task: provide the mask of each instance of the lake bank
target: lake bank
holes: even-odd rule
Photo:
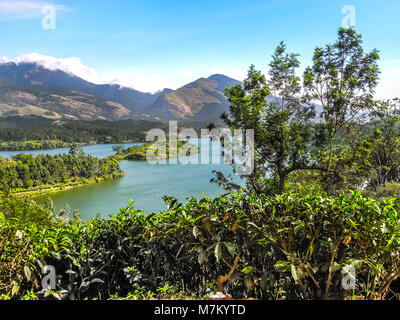
[[[84,187],[86,186],[104,182],[109,180],[116,179],[123,177],[124,173],[119,174],[115,174],[111,177],[98,177],[90,179],[86,179],[78,181],[67,183],[61,183],[53,185],[46,185],[35,187],[21,191],[16,191],[14,192],[11,190],[10,194],[17,197],[28,196],[31,198],[34,198],[58,192],[65,191],[76,188]]]
[[[130,198],[135,202],[135,207],[149,213],[163,211],[167,207],[162,198],[166,195],[175,196],[180,202],[185,202],[188,197],[194,196],[198,198],[203,198],[204,194],[213,198],[225,192],[220,186],[209,182],[214,176],[212,170],[220,171],[226,175],[232,175],[235,182],[242,184],[243,182],[238,176],[234,174],[231,166],[223,163],[222,150],[216,145],[210,144],[210,150],[209,154],[201,148],[201,144],[210,139],[199,139],[192,142],[200,146],[200,153],[187,158],[183,156],[176,161],[166,160],[165,164],[150,164],[146,161],[130,161],[124,160],[119,162],[121,169],[125,174],[123,177],[96,184],[87,185],[57,192],[42,196],[34,197],[38,203],[44,203],[49,195],[53,201],[56,211],[63,209],[67,203],[72,209],[80,212],[83,219],[90,219],[99,214],[104,217],[115,213],[122,207],[128,207]],[[103,158],[114,154],[112,145],[105,144],[82,147],[84,152],[93,156]],[[69,148],[27,152],[36,155],[41,153],[53,155],[63,153],[69,153]],[[212,152],[221,155],[221,164],[212,164]],[[10,157],[21,152],[0,152],[0,156],[6,156]],[[182,159],[197,160],[199,164],[183,163]],[[141,144],[135,143],[124,145],[125,148]]]

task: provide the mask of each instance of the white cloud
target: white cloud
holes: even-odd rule
[[[5,21],[25,19],[31,19],[43,17],[42,10],[43,6],[49,5],[54,6],[55,9],[60,12],[61,11],[63,12],[70,11],[70,9],[63,5],[56,4],[51,2],[40,1],[24,0],[0,0],[0,21]]]
[[[97,84],[104,83],[104,80],[99,77],[96,72],[94,68],[90,68],[84,65],[79,58],[75,57],[69,58],[56,58],[49,56],[42,55],[37,53],[31,53],[29,54],[22,55],[13,59],[10,59],[6,57],[0,57],[0,63],[13,62],[17,64],[24,63],[36,63],[50,70],[60,70],[69,73],[73,74],[86,80]]]
[[[4,56],[0,56],[0,64],[5,63],[6,63],[10,62],[10,58],[9,60],[8,58]]]
[[[76,57],[64,58],[57,58],[36,53],[30,53],[13,58],[9,58],[4,56],[0,56],[0,63],[5,63],[12,62],[17,64],[24,63],[35,63],[49,70],[60,70],[72,74],[92,83],[99,84],[117,84],[126,87],[134,88],[134,89],[147,92],[155,92],[175,84],[169,77],[158,74],[151,74],[148,72],[141,70],[118,71],[99,75],[94,68],[91,68],[84,65],[80,59]]]

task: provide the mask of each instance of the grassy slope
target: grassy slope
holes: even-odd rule
[[[130,111],[120,104],[77,91],[64,88],[50,88],[42,86],[19,86],[0,82],[0,116],[26,116],[33,115],[45,117],[51,119],[80,119],[84,120],[103,119],[116,119],[127,118],[131,115]]]

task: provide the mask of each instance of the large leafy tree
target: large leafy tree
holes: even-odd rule
[[[254,129],[254,171],[248,178],[248,188],[259,193],[265,192],[272,193],[282,193],[289,175],[296,170],[304,169],[308,164],[307,146],[311,137],[310,124],[309,120],[314,114],[301,103],[301,87],[300,80],[295,74],[295,69],[299,67],[298,55],[287,53],[285,43],[280,43],[272,57],[268,79],[252,65],[249,71],[248,76],[243,85],[236,85],[226,90],[226,94],[230,105],[230,114],[222,116],[225,122],[231,129]]]
[[[333,44],[327,45],[323,48],[316,48],[313,57],[313,64],[304,71],[304,79],[305,101],[309,104],[319,104],[322,108],[321,116],[324,124],[321,134],[321,144],[320,155],[328,171],[335,169],[335,158],[341,151],[341,146],[337,144],[338,137],[345,129],[347,125],[373,109],[375,105],[374,96],[380,73],[377,62],[379,58],[377,49],[365,54],[362,45],[362,37],[353,29],[342,29],[338,30],[338,40]],[[337,168],[336,173],[341,169]]]
[[[337,42],[315,50],[312,65],[305,70],[302,85],[294,70],[299,67],[298,55],[287,53],[285,44],[281,43],[276,49],[271,61],[268,79],[252,65],[243,86],[237,85],[225,91],[230,103],[230,114],[222,116],[225,122],[231,129],[254,129],[255,133],[254,145],[255,149],[255,170],[247,179],[249,189],[259,192],[283,193],[289,177],[295,172],[317,172],[324,189],[330,193],[336,193],[341,188],[350,186],[348,177],[356,178],[359,185],[361,174],[360,170],[365,169],[365,161],[371,150],[372,144],[371,137],[352,135],[351,142],[344,139],[355,123],[360,122],[363,117],[376,106],[374,95],[379,76],[379,69],[377,63],[379,56],[376,49],[366,54],[362,46],[362,37],[352,29],[339,29]],[[315,108],[319,109],[320,118],[316,118]]]

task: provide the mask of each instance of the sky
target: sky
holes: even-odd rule
[[[336,41],[337,29],[345,22],[354,26],[363,36],[365,50],[376,48],[380,51],[381,82],[377,90],[377,98],[392,98],[397,96],[400,85],[400,0],[302,0],[185,0],[50,0],[0,0],[0,61],[16,61],[39,60],[48,65],[66,69],[95,83],[110,82],[118,83],[144,91],[151,92],[165,88],[175,89],[199,78],[221,73],[240,80],[245,78],[249,66],[253,64],[262,71],[267,72],[270,57],[280,41],[285,41],[289,51],[300,53],[301,67],[299,72],[310,64],[314,48]],[[55,20],[51,13],[48,6],[54,8]]]

